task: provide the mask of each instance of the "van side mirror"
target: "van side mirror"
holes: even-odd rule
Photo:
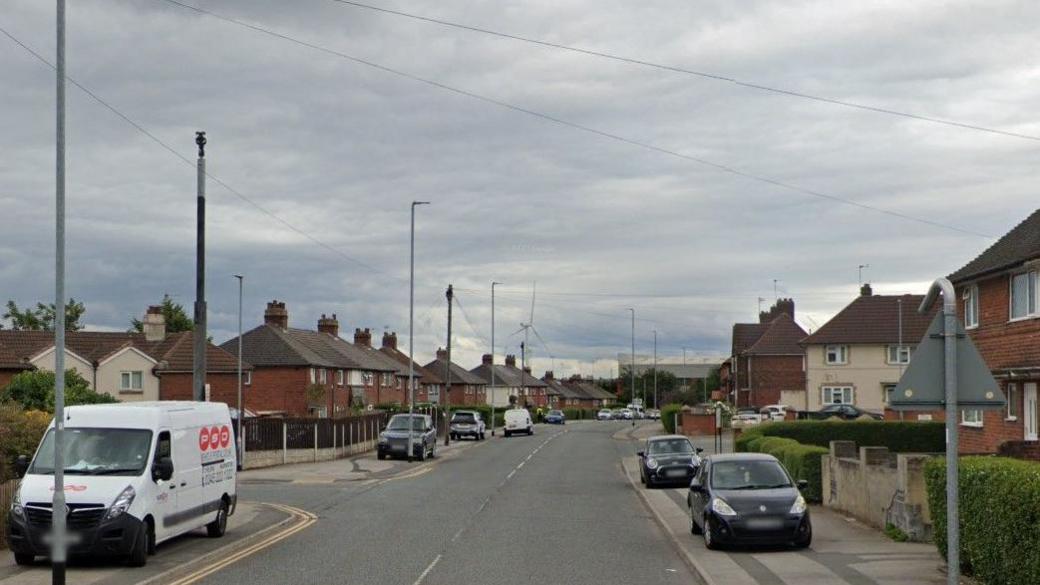
[[[807,480],[803,479],[798,479],[800,480],[797,480],[796,484],[799,490],[804,490],[808,488],[809,487],[809,483]]]
[[[168,457],[163,457],[153,464],[152,473],[153,481],[167,481],[172,478],[174,470],[172,459]]]
[[[17,477],[19,478],[23,477],[26,473],[30,463],[28,457],[25,455],[19,455],[16,460],[14,464],[14,470]]]
[[[698,454],[703,453],[704,449],[705,448],[700,447],[696,447],[694,451]]]

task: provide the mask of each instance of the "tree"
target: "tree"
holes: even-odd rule
[[[35,308],[20,309],[13,300],[8,300],[7,305],[7,311],[2,317],[11,321],[12,330],[29,330],[54,331],[56,309],[53,303],[48,305],[38,302]],[[77,331],[83,328],[79,321],[85,313],[85,307],[82,302],[78,302],[71,297],[65,307],[65,331]]]
[[[55,373],[44,370],[34,370],[20,373],[13,377],[8,385],[0,393],[0,403],[12,402],[20,405],[23,409],[53,412],[55,392]],[[86,380],[74,370],[67,370],[65,381],[65,404],[69,406],[85,404],[113,403],[118,401],[106,394],[95,392]]]
[[[173,301],[168,295],[164,295],[161,305],[161,311],[165,321],[166,333],[174,333],[186,331],[192,331],[194,328],[194,322],[192,318],[188,316],[183,306]],[[143,322],[133,317],[131,321],[133,331],[143,332]]]

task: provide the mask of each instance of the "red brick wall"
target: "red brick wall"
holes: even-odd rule
[[[714,435],[715,431],[715,414],[699,414],[688,412],[683,412],[681,416],[681,430],[684,435],[693,436]]]
[[[1040,443],[1033,441],[1015,441],[1002,444],[998,453],[1003,456],[1036,461],[1040,461]]]
[[[20,373],[25,370],[0,370],[0,390],[6,387],[14,376]]]
[[[159,400],[193,400],[193,377],[191,373],[174,373],[160,375]],[[206,381],[210,388],[210,401],[225,403],[234,408],[237,402],[237,373],[227,373],[215,374],[211,373],[206,375]],[[243,400],[245,401],[248,386],[243,386]]]
[[[806,383],[805,373],[803,369],[803,356],[795,355],[791,356],[750,356],[750,392],[739,391],[738,406],[762,406],[780,403],[781,390],[804,390]],[[746,369],[741,379],[741,386],[746,375]]]
[[[968,331],[990,369],[997,370],[1018,367],[1040,367],[1040,318],[1009,322],[1010,282],[1008,274],[978,282],[979,296],[979,326]],[[963,323],[964,304],[962,298],[965,286],[957,289],[959,315]]]

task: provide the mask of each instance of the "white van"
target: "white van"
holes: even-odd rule
[[[505,437],[509,437],[513,434],[518,433],[524,433],[529,435],[533,435],[533,423],[530,414],[526,409],[520,408],[513,408],[515,409],[506,410],[504,416],[505,429],[504,431]]]
[[[218,403],[162,401],[68,407],[65,411],[65,488],[70,554],[119,556],[135,567],[144,565],[158,543],[204,526],[211,537],[223,537],[228,519],[236,507],[237,464],[235,442],[227,404]],[[7,521],[8,543],[19,565],[31,564],[36,556],[48,556],[53,486],[53,420],[33,459],[19,458],[18,470],[24,474],[14,498]]]

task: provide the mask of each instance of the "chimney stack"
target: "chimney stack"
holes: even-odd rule
[[[760,323],[770,323],[782,314],[786,314],[794,320],[795,314],[795,305],[793,299],[789,298],[782,298],[776,300],[775,304],[767,311],[760,312]]]
[[[382,342],[382,347],[387,348],[393,349],[397,350],[397,339],[396,332],[384,332]]]
[[[150,342],[157,341],[162,341],[166,337],[165,319],[160,306],[149,306],[144,316],[142,329],[146,340]]]
[[[860,292],[861,296],[872,296],[872,288],[869,283],[865,283],[860,287]]]
[[[334,337],[338,337],[339,331],[339,325],[337,316],[334,312],[330,318],[323,313],[319,319],[317,328],[319,332],[326,333]]]
[[[276,299],[268,303],[264,315],[264,320],[265,324],[270,325],[284,329],[288,329],[288,313],[284,302],[280,302]]]
[[[524,372],[528,374],[531,374],[532,371],[531,366],[524,366],[523,369]]]
[[[367,347],[371,347],[371,333],[369,327],[362,330],[356,327],[354,337],[354,343],[357,345],[362,345]]]
[[[554,378],[554,372],[552,371],[546,371],[544,376],[543,377],[544,380],[553,380]]]
[[[439,360],[447,360],[448,356],[447,352],[446,350],[442,348],[438,348],[436,352],[436,358]]]
[[[516,359],[515,355],[506,355],[505,360],[505,365],[511,367],[516,367]]]

